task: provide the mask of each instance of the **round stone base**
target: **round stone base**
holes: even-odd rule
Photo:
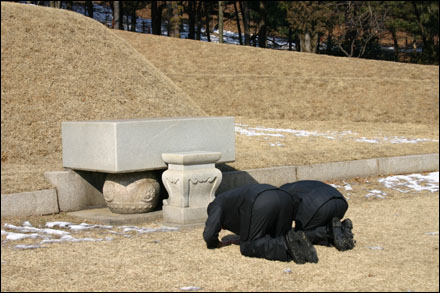
[[[103,195],[108,207],[113,213],[126,214],[132,214],[149,212],[155,209],[159,201],[160,185],[157,178],[153,172],[137,172],[135,173],[113,174],[107,175],[103,189]]]

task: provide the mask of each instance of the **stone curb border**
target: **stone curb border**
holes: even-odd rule
[[[420,172],[439,171],[439,154],[422,154],[420,155],[415,155],[392,157],[347,161],[318,164],[299,166],[290,166],[227,172],[223,173],[223,179],[217,193],[220,193],[225,191],[242,185],[254,183],[266,183],[276,186],[280,186],[286,183],[302,180],[318,180],[322,181],[347,179],[352,178],[384,175],[416,173]]]
[[[222,182],[217,192],[218,193],[243,185],[253,183],[267,183],[275,186],[279,186],[286,183],[302,180],[319,180],[323,181],[383,175],[402,174],[435,171],[439,171],[439,153],[434,154],[428,154],[404,156],[348,161],[319,164],[300,166],[289,166],[239,171],[224,172]],[[38,191],[1,195],[1,217],[16,216],[42,215],[59,213],[61,211],[71,211],[78,210],[78,204],[74,202],[76,192],[70,192],[73,207],[60,208],[60,190],[52,189]],[[70,171],[60,171],[62,172],[73,173]],[[89,187],[84,190],[90,190]],[[85,209],[86,207],[80,206]]]

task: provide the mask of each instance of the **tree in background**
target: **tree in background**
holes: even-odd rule
[[[130,30],[134,32],[136,31],[137,13],[138,8],[141,1],[124,1],[124,11],[126,11],[126,16],[130,15],[131,22],[130,25]]]
[[[439,64],[439,36],[438,1],[294,1],[214,1],[104,1],[100,4],[111,6],[113,16],[113,28],[135,30],[137,10],[146,8],[151,10],[152,26],[152,34],[161,35],[163,9],[167,9],[168,36],[180,37],[182,24],[183,12],[188,13],[189,39],[201,39],[201,27],[205,24],[208,41],[210,41],[210,19],[217,17],[219,22],[219,30],[221,30],[225,21],[232,20],[236,22],[240,40],[240,44],[267,47],[269,37],[276,48],[275,36],[288,39],[289,51],[296,43],[296,49],[304,52],[319,53],[319,44],[325,45],[321,40],[325,41],[327,46],[325,53],[333,55],[415,62],[426,64]],[[78,5],[75,1],[25,1],[33,4],[72,9],[73,4]],[[395,54],[385,53],[380,47],[388,35],[391,35]],[[94,18],[92,1],[82,1],[80,5],[85,8],[84,14]],[[412,52],[408,52],[407,40],[405,42],[405,50],[400,50],[399,40],[401,36],[412,41],[414,47]],[[131,17],[131,26],[122,24],[124,14],[127,20]],[[244,41],[241,40],[241,20],[243,24]],[[220,37],[220,42],[224,39]]]
[[[223,43],[223,28],[224,24],[223,23],[223,19],[224,1],[218,1],[218,20],[219,38],[219,43]]]
[[[292,30],[299,36],[301,52],[317,53],[318,52],[320,36],[326,32],[329,20],[334,19],[330,16],[333,14],[329,2],[313,1],[295,1],[293,2],[288,2],[287,9],[287,19]]]
[[[210,33],[211,28],[210,27],[210,11],[212,10],[212,6],[210,1],[203,1],[204,5],[205,21],[205,25],[206,29],[205,31],[207,35],[207,38],[208,42],[211,42]]]
[[[183,9],[182,4],[177,1],[167,1],[167,6],[168,28],[168,36],[173,37],[180,38],[181,13]]]
[[[94,12],[93,5],[92,1],[85,1],[85,11],[87,11],[88,16],[91,18],[93,18]]]
[[[387,29],[390,33],[392,37],[394,46],[394,61],[399,61],[399,46],[397,34],[400,31],[405,31],[410,32],[410,19],[413,14],[411,12],[411,5],[406,1],[390,1],[387,3],[390,12],[390,16],[385,23]],[[409,34],[413,35],[413,31]]]
[[[53,8],[61,8],[61,1],[49,1],[49,6]]]
[[[113,1],[113,16],[112,27],[115,29],[122,29],[121,20],[121,14],[120,5],[120,1]]]
[[[418,62],[425,63],[430,63],[439,64],[438,60],[439,56],[439,2],[435,1],[411,1],[418,29],[418,35],[422,38],[423,46],[423,52]]]
[[[338,15],[338,25],[340,32],[337,38],[337,44],[341,51],[348,57],[363,57],[366,52],[371,48],[372,43],[377,42],[384,32],[386,19],[388,15],[388,9],[380,2],[358,1],[345,1],[335,3],[336,10],[335,11]]]
[[[166,3],[162,3],[158,5],[157,1],[151,1],[151,15],[152,29],[152,33],[156,35],[161,35],[162,11],[166,8]]]
[[[243,24],[244,30],[244,45],[250,46],[250,17],[248,5],[248,1],[239,1],[240,7],[240,9],[242,13]]]
[[[237,6],[237,1],[233,1],[234,11],[234,12],[236,19],[238,33],[239,39],[239,44],[242,45],[243,45],[242,35],[240,21],[239,12]]]

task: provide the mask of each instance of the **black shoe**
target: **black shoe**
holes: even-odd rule
[[[353,249],[354,245],[353,235],[351,231],[352,229],[352,223],[350,219],[344,220],[342,224],[339,219],[340,218],[334,217],[331,224],[331,233],[333,245],[339,250],[342,251]]]
[[[293,259],[295,263],[299,264],[303,264],[307,262],[318,263],[318,258],[317,253],[315,248],[309,240],[305,235],[303,231],[299,231],[295,232],[293,228],[286,234],[286,241],[289,252]]]
[[[345,237],[347,251],[349,249],[353,249],[355,245],[356,241],[354,240],[354,236],[352,232],[353,227],[352,222],[349,218],[348,218],[341,222],[343,232]]]

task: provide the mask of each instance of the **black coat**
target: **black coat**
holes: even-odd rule
[[[318,209],[331,199],[338,198],[342,199],[346,202],[344,196],[335,188],[323,182],[311,180],[305,180],[289,183],[281,186],[280,189],[284,189],[293,195],[301,199],[301,202],[295,217],[295,228],[300,229],[306,227]],[[327,211],[330,213],[333,211]]]
[[[244,242],[249,240],[249,235],[256,233],[250,229],[259,229],[252,225],[252,213],[254,204],[259,195],[266,192],[274,192],[273,196],[267,197],[278,207],[277,212],[267,215],[267,217],[273,217],[279,225],[284,227],[279,229],[285,230],[285,227],[291,227],[298,202],[291,194],[285,191],[268,184],[251,184],[228,191],[217,195],[213,202],[208,205],[208,218],[205,225],[203,236],[207,244],[208,248],[216,248],[219,242],[218,236],[221,229],[226,229],[240,236],[240,242]],[[279,230],[276,226],[273,230]],[[267,233],[271,235],[277,233]],[[280,216],[283,219],[279,220]]]

